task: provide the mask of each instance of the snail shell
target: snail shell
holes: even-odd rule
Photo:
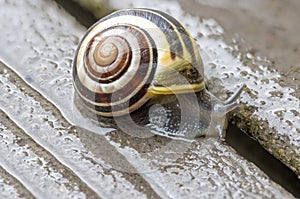
[[[205,88],[202,62],[196,44],[194,40],[184,26],[180,24],[177,20],[163,12],[147,9],[125,9],[113,13],[100,20],[89,29],[81,41],[76,53],[73,70],[73,78],[75,90],[88,108],[92,111],[103,116],[118,116],[126,114],[136,110],[154,96],[164,94],[182,93],[199,91]]]
[[[160,11],[148,9],[123,9],[115,12],[101,19],[89,29],[79,44],[74,61],[73,72],[73,83],[77,94],[87,108],[98,115],[110,117],[124,115],[133,112],[142,106],[150,99],[160,95],[179,94],[177,93],[201,92],[205,94],[199,96],[210,96],[205,87],[203,66],[196,43],[184,26],[174,18]],[[199,104],[205,108],[209,105],[212,112],[218,113],[222,112],[225,113],[233,109],[237,106],[236,100],[239,96],[244,86],[241,86],[227,101],[215,104],[206,101],[207,97],[203,98],[199,97]],[[222,137],[221,125],[215,125]]]

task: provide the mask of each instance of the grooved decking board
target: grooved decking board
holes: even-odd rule
[[[1,167],[0,168],[0,191],[1,189],[0,196],[2,198],[27,198],[29,199],[34,198],[34,197],[15,177],[10,174],[5,170]]]
[[[24,190],[39,198],[47,198],[52,193],[65,199],[72,196],[86,198],[194,198],[227,197],[238,198],[242,197],[293,198],[293,196],[271,180],[253,164],[248,162],[227,145],[215,139],[199,139],[189,142],[157,136],[146,138],[131,137],[118,129],[107,129],[103,132],[92,132],[76,126],[76,121],[72,115],[72,102],[73,89],[71,81],[71,62],[79,39],[84,33],[85,29],[52,1],[29,0],[19,1],[8,1],[0,0],[1,27],[2,27],[0,44],[7,48],[0,48],[0,58],[3,62],[0,69],[0,89],[1,93],[0,104],[2,129],[0,135],[3,136],[0,163],[3,170],[11,175],[22,185]],[[26,155],[22,154],[25,150]]]
[[[31,144],[34,149],[33,156],[36,150],[40,154],[36,157],[43,166],[45,163],[45,171],[40,171],[40,175],[41,179],[33,179],[30,175],[33,168],[28,168],[15,161],[3,161],[7,166],[5,167],[11,167],[15,171],[17,176],[22,177],[27,186],[32,187],[33,195],[40,197],[50,197],[55,191],[48,188],[50,187],[57,188],[57,197],[67,197],[63,195],[58,194],[65,189],[71,187],[76,191],[82,189],[87,197],[99,196],[108,197],[116,187],[120,187],[115,194],[134,195],[140,197],[143,195],[132,189],[135,187],[124,178],[122,173],[109,169],[101,158],[93,155],[87,150],[82,142],[78,139],[77,134],[69,123],[62,117],[57,109],[48,101],[38,93],[28,86],[12,71],[1,64],[1,90],[3,93],[0,106],[3,111],[3,118],[9,116],[11,120],[0,120],[8,126],[23,135],[19,139],[22,145],[26,145],[26,150]],[[45,182],[46,186],[39,186],[43,184],[41,180],[50,177],[51,183]],[[12,154],[11,160],[14,158],[22,162],[22,157],[16,157]],[[8,151],[10,148],[10,143],[4,143]],[[56,185],[56,183],[61,177],[63,182]],[[48,170],[53,171],[54,178],[51,173],[45,172]],[[15,162],[21,168],[15,168]],[[57,175],[55,170],[63,173]],[[8,154],[4,151],[2,157],[6,158],[4,154]],[[10,128],[3,126],[3,129]],[[27,173],[21,169],[27,170]],[[76,196],[80,196],[78,192]],[[6,133],[6,130],[1,133]],[[37,165],[38,169],[41,166]],[[18,150],[24,150],[23,148]]]

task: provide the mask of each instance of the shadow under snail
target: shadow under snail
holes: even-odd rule
[[[106,117],[112,117],[126,115],[136,111],[153,99],[165,98],[165,96],[175,95],[187,93],[196,93],[200,106],[208,106],[211,113],[228,112],[234,109],[239,104],[235,101],[239,96],[244,86],[241,86],[226,102],[220,102],[208,92],[205,86],[203,65],[196,42],[185,27],[174,18],[163,12],[150,9],[123,9],[115,12],[101,19],[91,27],[89,29],[81,41],[75,55],[72,75],[74,87],[77,94],[87,109],[95,114]],[[221,137],[224,135],[222,127],[215,127]]]

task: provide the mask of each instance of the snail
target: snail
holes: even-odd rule
[[[77,49],[73,64],[73,69],[72,73],[75,90],[80,99],[88,110],[98,115],[106,117],[112,117],[125,115],[136,111],[142,107],[147,102],[152,99],[175,94],[194,93],[200,93],[199,104],[212,105],[210,101],[205,101],[210,94],[206,88],[204,77],[204,70],[197,44],[186,28],[181,23],[171,16],[158,10],[136,8],[134,9],[125,9],[117,11],[101,19],[90,28],[84,36]],[[239,104],[235,101],[239,96],[244,86],[241,86],[227,101],[214,105],[211,109],[216,112],[225,111],[225,113],[235,108]]]

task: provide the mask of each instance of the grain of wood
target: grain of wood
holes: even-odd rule
[[[248,197],[273,198],[271,197],[294,198],[291,194],[268,178],[265,174],[254,165],[238,155],[233,149],[215,139],[199,139],[189,142],[157,136],[144,139],[132,137],[118,129],[104,133],[91,132],[81,128],[76,128],[72,122],[72,96],[74,92],[71,81],[71,62],[77,45],[86,30],[67,13],[51,1],[9,1],[0,0],[1,25],[4,29],[0,33],[1,38],[7,38],[0,41],[0,45],[7,48],[0,48],[0,59],[5,63],[1,63],[0,82],[1,95],[0,102],[0,108],[3,114],[2,118],[9,117],[1,133],[9,133],[13,135],[23,136],[22,141],[25,145],[15,147],[22,147],[27,146],[38,159],[47,159],[53,171],[41,175],[41,180],[49,179],[54,184],[46,188],[57,190],[55,183],[51,174],[57,171],[62,176],[65,170],[71,173],[64,177],[55,176],[69,186],[67,190],[73,194],[78,191],[77,197],[127,198],[192,198],[229,197],[233,198]],[[34,196],[48,196],[41,192],[45,187],[40,187],[40,180],[31,181],[27,173],[17,173],[15,167],[26,170],[26,166],[21,157],[16,157],[20,164],[16,165],[14,161],[6,161],[0,158],[0,164],[6,172],[11,171],[26,190]],[[3,146],[8,150],[12,150],[12,145],[3,142]],[[8,155],[1,157],[8,160],[12,157]],[[40,171],[44,167],[35,167]]]

